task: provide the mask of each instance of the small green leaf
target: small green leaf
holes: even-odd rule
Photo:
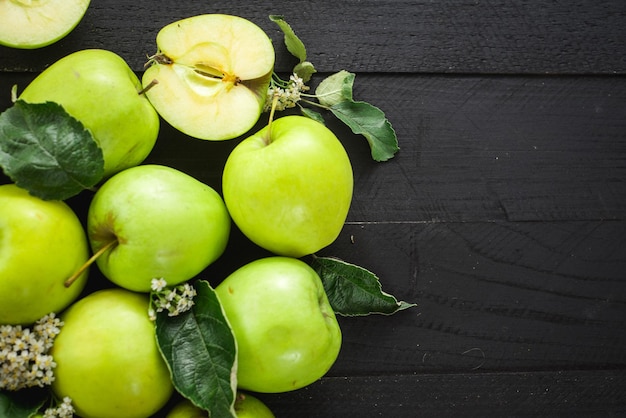
[[[207,411],[211,417],[235,417],[234,405],[236,393],[237,348],[233,333],[215,292],[206,281],[198,281],[194,286],[197,292],[192,309],[176,316],[168,316],[166,311],[157,313],[156,326],[157,340],[161,351],[171,371],[173,383],[178,392],[197,406]]]
[[[59,104],[51,102],[36,104],[30,104],[23,101],[18,101],[0,115],[0,163],[5,173],[19,186],[27,190],[34,195],[46,200],[63,200],[73,196],[85,189],[91,188],[102,179],[104,171],[104,161],[102,151],[90,132],[77,120],[68,114]]]
[[[353,133],[363,135],[367,140],[370,146],[372,158],[377,161],[385,161],[393,157],[399,149],[398,142],[395,132],[391,124],[380,109],[366,102],[342,101],[331,106],[330,111],[338,118],[351,128]]]
[[[364,268],[331,257],[314,257],[311,263],[312,268],[317,272],[322,281],[330,303],[337,314],[348,316],[362,316],[372,314],[382,314],[389,315],[401,310],[416,306],[415,304],[399,301],[393,296],[382,291],[382,286],[377,276]]]
[[[28,418],[34,415],[44,404],[50,396],[49,391],[39,388],[34,388],[30,389],[24,389],[17,391],[0,391],[0,417],[5,418]]]
[[[298,75],[302,79],[304,83],[307,83],[311,78],[314,73],[316,73],[316,70],[311,62],[307,61],[304,61],[299,63],[294,67],[293,72]]]
[[[325,124],[325,121],[323,117],[320,113],[304,107],[300,107],[301,112],[303,115],[320,123]]]
[[[302,41],[298,37],[293,30],[289,24],[285,21],[284,16],[278,15],[270,15],[269,17],[272,22],[276,23],[284,34],[284,42],[289,52],[298,59],[300,63],[304,62],[307,58],[307,54],[306,49]]]
[[[322,80],[316,89],[315,93],[318,100],[322,105],[329,107],[344,101],[352,101],[353,97],[352,93],[355,74],[344,70],[342,70]]]

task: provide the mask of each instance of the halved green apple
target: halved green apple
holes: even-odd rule
[[[180,20],[163,27],[159,32],[156,39],[158,51],[150,60],[142,79],[147,96],[161,117],[175,128],[192,137],[208,140],[224,140],[238,137],[252,128],[262,113],[274,65],[275,57],[272,41],[260,27],[248,20],[237,16],[218,14],[204,14]]]
[[[90,3],[90,0],[2,0],[0,4],[0,45],[23,49],[34,49],[49,45],[61,39],[71,32],[82,19]]]

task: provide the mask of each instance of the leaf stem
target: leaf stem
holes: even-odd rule
[[[86,270],[104,253],[118,244],[118,240],[114,239],[106,244],[90,257],[77,271],[64,282],[64,287],[70,287],[82,274]]]
[[[300,101],[326,110],[330,110],[330,107],[325,105],[320,104],[320,103],[304,99],[301,99]]]

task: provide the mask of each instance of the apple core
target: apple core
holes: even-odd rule
[[[158,52],[151,57],[142,80],[144,87],[156,79],[158,84],[145,93],[161,116],[175,128],[193,137],[208,140],[224,140],[234,138],[248,131],[257,121],[263,109],[275,59],[272,41],[257,25],[241,17],[221,14],[206,14],[180,20],[162,28],[156,39]]]

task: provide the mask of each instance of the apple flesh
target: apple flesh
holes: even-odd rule
[[[70,33],[82,19],[90,4],[90,0],[10,0],[8,1],[0,1],[0,45],[23,49],[34,49],[49,45],[61,39]]]
[[[171,286],[179,284],[190,279],[222,255],[226,247],[230,231],[230,218],[222,198],[214,189],[191,176],[173,168],[159,165],[141,165],[120,172],[105,182],[95,194],[90,204],[87,216],[87,227],[89,240],[94,254],[103,251],[96,261],[101,272],[114,283],[126,289],[142,292],[149,292],[152,278],[163,278]]]
[[[21,94],[19,98],[27,102],[36,103],[51,101],[62,105],[67,112],[89,129],[102,150],[104,158],[104,178],[125,169],[140,164],[148,156],[155,144],[159,131],[159,116],[145,96],[139,93],[142,87],[137,76],[120,56],[110,51],[97,49],[88,49],[79,51],[66,56],[55,62],[34,79]]]
[[[59,399],[70,397],[77,414],[84,418],[114,417],[119,418],[142,418],[151,416],[166,404],[173,392],[169,370],[157,346],[154,323],[148,318],[149,296],[117,288],[113,288],[94,292],[72,304],[61,316],[63,324],[50,352],[57,364],[54,370],[55,379],[52,384],[52,390]]]
[[[151,64],[142,77],[143,86],[149,86],[155,79],[157,84],[145,93],[161,116],[173,127],[192,137],[208,140],[222,140],[234,138],[247,132],[257,121],[262,112],[273,69],[275,57],[272,42],[262,29],[250,21],[240,17],[220,14],[206,14],[183,19],[163,27],[156,37],[158,52],[151,60]]]
[[[341,331],[318,274],[302,260],[277,256],[256,260],[241,267],[230,275],[216,287],[216,292],[232,328],[238,347],[238,367],[237,371],[238,387],[255,392],[275,393],[296,390],[312,383],[322,377],[335,362],[341,347]]]
[[[87,260],[89,250],[86,235],[83,226],[74,212],[66,203],[59,201],[45,201],[31,195],[26,191],[13,184],[0,185],[0,324],[27,325],[52,312],[58,313],[75,300],[84,288],[87,280],[88,272],[84,271],[70,287],[64,286],[64,282]]]
[[[223,173],[223,189],[224,199],[233,220],[242,232],[254,243],[276,254],[298,258],[315,252],[327,246],[336,239],[344,225],[352,199],[353,183],[352,167],[347,153],[335,135],[322,124],[302,116],[287,116],[274,120],[272,124],[244,140],[234,148],[227,160]]]

